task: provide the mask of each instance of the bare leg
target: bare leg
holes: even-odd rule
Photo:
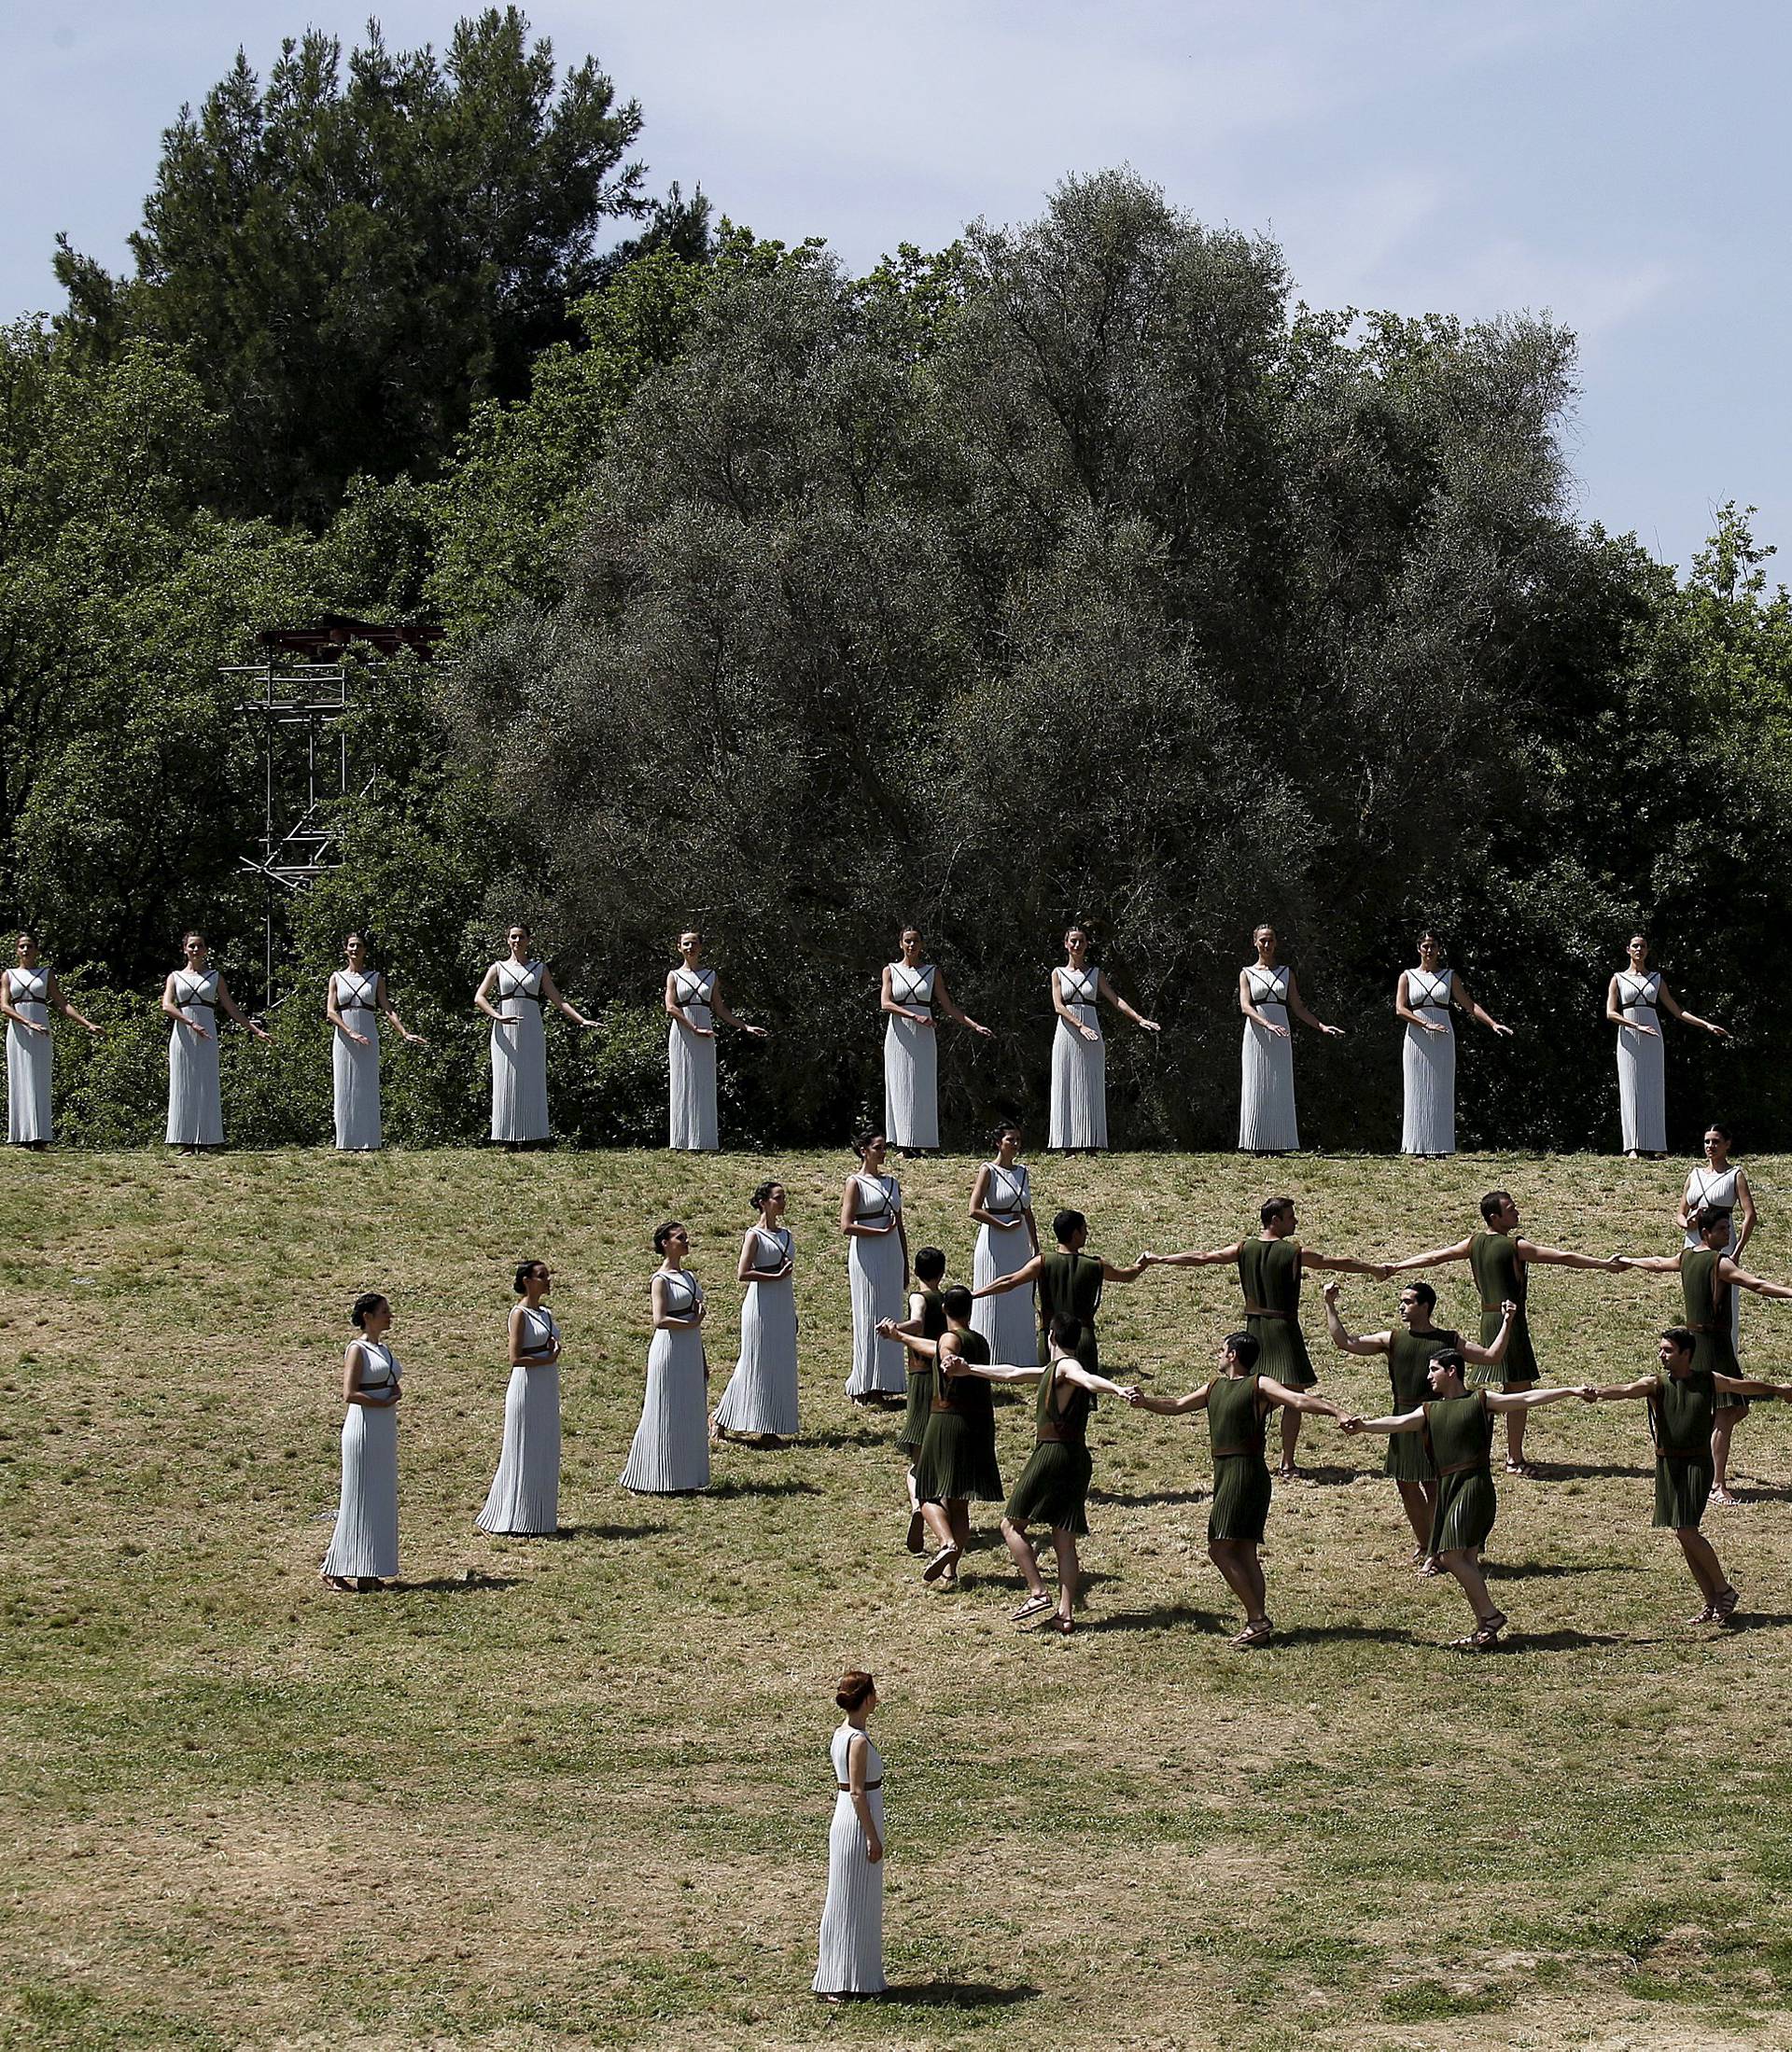
[[[1714,1471],[1712,1500],[1724,1504],[1734,1504],[1737,1501],[1729,1490],[1728,1470],[1731,1440],[1736,1422],[1743,1414],[1738,1408],[1731,1406],[1717,1411],[1715,1417],[1712,1442]]]
[[[1080,1570],[1074,1532],[1068,1527],[1052,1529],[1051,1541],[1057,1559],[1059,1591],[1057,1610],[1059,1617],[1067,1623],[1071,1620],[1080,1582]]]
[[[969,1548],[971,1530],[968,1500],[953,1500],[948,1506],[954,1540],[961,1550]]]
[[[1209,1556],[1244,1609],[1247,1625],[1256,1623],[1261,1615],[1260,1596],[1262,1579],[1260,1571],[1253,1580],[1244,1561],[1245,1542],[1216,1540],[1209,1543]]]
[[[1281,1478],[1290,1478],[1295,1473],[1295,1453],[1301,1429],[1303,1414],[1290,1406],[1282,1405],[1281,1415]]]
[[[921,1506],[922,1515],[936,1548],[949,1546],[957,1542],[946,1504],[929,1502]]]
[[[1731,1594],[1722,1565],[1710,1543],[1696,1528],[1679,1528],[1674,1530],[1688,1567],[1705,1599],[1705,1608],[1692,1622],[1705,1622],[1718,1607],[1719,1598]]]
[[[1507,1446],[1507,1464],[1509,1469],[1521,1469],[1525,1466],[1523,1447],[1529,1411],[1523,1407],[1506,1413],[1505,1421]]]
[[[1004,1516],[1001,1526],[1001,1535],[1015,1564],[1023,1576],[1030,1597],[1043,1598],[1046,1593],[1040,1571],[1036,1552],[1023,1529]]]
[[[1438,1555],[1439,1562],[1458,1582],[1474,1612],[1477,1627],[1484,1628],[1493,1620],[1503,1617],[1490,1598],[1479,1561],[1475,1552],[1466,1548],[1452,1548]]]
[[[1426,1557],[1435,1501],[1435,1486],[1421,1480],[1396,1479],[1396,1487],[1421,1556]]]

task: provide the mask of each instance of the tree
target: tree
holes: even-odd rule
[[[117,281],[62,242],[56,269],[70,297],[63,325],[77,346],[104,359],[130,335],[182,349],[223,413],[210,495],[222,511],[326,523],[353,474],[428,473],[443,460],[480,399],[521,398],[538,353],[572,333],[568,311],[604,274],[597,237],[605,222],[641,214],[641,166],[627,160],[642,119],[590,58],[557,81],[552,49],[512,7],[459,21],[441,61],[429,49],[388,52],[375,22],[343,68],[340,43],[316,30],[285,43],[264,89],[241,50],[230,75],[165,133],[158,179],[132,244],[135,275]]]

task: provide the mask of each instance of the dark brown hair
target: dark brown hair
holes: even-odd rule
[[[875,1691],[874,1678],[867,1670],[848,1669],[843,1673],[835,1696],[836,1706],[849,1712],[859,1708]]]

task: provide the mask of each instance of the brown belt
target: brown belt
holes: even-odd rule
[[[1212,1446],[1211,1451],[1213,1458],[1228,1458],[1239,1456],[1255,1456],[1261,1458],[1264,1449],[1260,1442],[1254,1445],[1242,1444]]]
[[[1691,1448],[1657,1448],[1658,1459],[1669,1460],[1710,1460],[1712,1457],[1708,1443],[1705,1446]]]
[[[1274,1309],[1247,1303],[1244,1306],[1244,1316],[1249,1317],[1261,1317],[1284,1319],[1291,1319],[1295,1314],[1285,1310]]]
[[[1692,1323],[1686,1328],[1693,1333],[1711,1333],[1728,1331],[1728,1325]]]
[[[934,1414],[957,1413],[959,1407],[949,1399],[936,1395],[931,1400],[930,1410]]]
[[[1039,1425],[1036,1430],[1036,1445],[1079,1445],[1085,1443],[1080,1438],[1075,1437],[1057,1427],[1049,1425]]]
[[[1439,1468],[1435,1471],[1439,1478],[1477,1470],[1491,1471],[1491,1463],[1487,1459],[1464,1460]]]
[[[864,1794],[882,1788],[883,1782],[880,1777],[878,1780],[867,1782],[864,1786]],[[850,1784],[837,1783],[838,1791],[845,1793],[851,1793]]]

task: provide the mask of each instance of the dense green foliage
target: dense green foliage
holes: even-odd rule
[[[1669,1028],[1671,1116],[1684,1127],[1723,1110],[1756,1141],[1792,1135],[1792,1094],[1769,1021],[1791,968],[1774,913],[1792,883],[1776,829],[1792,778],[1792,616],[1736,508],[1687,578],[1573,517],[1560,440],[1575,383],[1573,337],[1529,318],[1474,326],[1305,309],[1270,243],[1204,227],[1125,174],[1068,181],[1035,222],[848,275],[819,244],[763,243],[678,193],[649,210],[632,150],[641,117],[589,60],[564,76],[513,9],[460,23],[444,56],[292,43],[261,86],[245,62],[171,131],[125,282],[64,251],[65,315],[0,334],[0,860],[10,900],[83,990],[153,991],[187,922],[208,927],[240,997],[273,1010],[276,1050],[231,1050],[232,1134],[306,1140],[326,1129],[320,983],[347,925],[370,928],[408,1019],[432,1040],[389,1068],[393,1137],[449,1140],[481,1129],[482,1038],[467,998],[508,918],[529,915],[570,994],[605,1013],[598,1041],[555,1038],[554,1116],[570,1138],[652,1139],[661,1120],[660,983],[678,928],[705,924],[735,1002],[779,1028],[770,1043],[725,1048],[726,1129],[735,1138],[827,1138],[879,1099],[875,974],[911,916],[996,1043],[949,1038],[942,1068],[948,1129],[966,1138],[999,1110],[1038,1119],[1050,1037],[1044,979],[1066,919],[1092,920],[1112,978],[1166,1025],[1161,1041],[1116,1028],[1109,1060],[1117,1139],[1224,1144],[1237,1111],[1236,971],[1255,919],[1275,921],[1310,1001],[1353,1038],[1299,1047],[1304,1135],[1324,1145],[1387,1145],[1398,1120],[1393,984],[1421,922],[1446,928],[1459,969],[1520,1038],[1463,1048],[1463,1142],[1609,1146],[1616,1119],[1603,985],[1639,920],[1688,1002],[1741,1029],[1733,1052]],[[259,632],[332,611],[441,626],[440,660],[370,668],[349,734],[357,791],[335,819],[347,863],[284,919],[273,990],[260,972],[261,887],[240,861],[259,822],[259,739],[218,665],[253,659]],[[63,1132],[115,1142],[156,1130],[160,1026],[147,1009],[115,1041],[63,1053]],[[639,213],[642,231],[606,252],[603,221]]]

